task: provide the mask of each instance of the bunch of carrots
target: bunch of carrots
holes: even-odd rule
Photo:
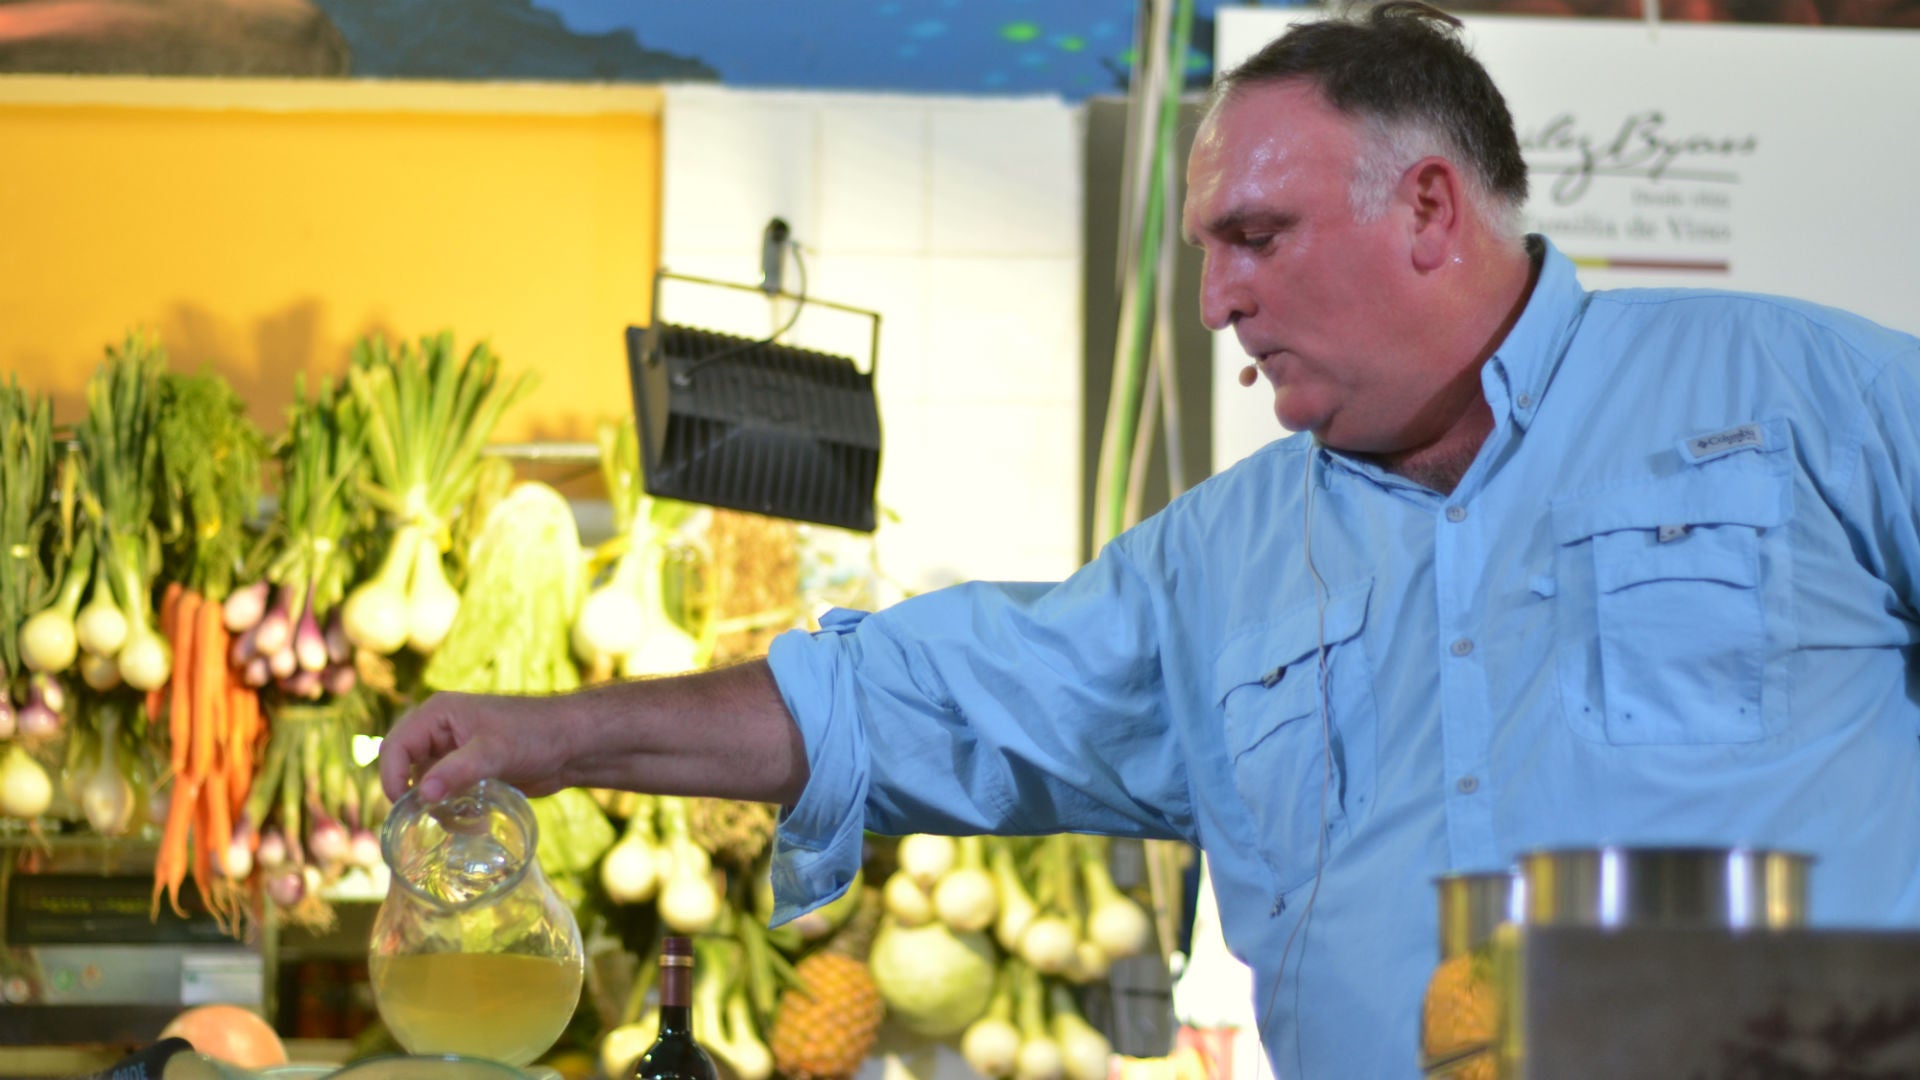
[[[147,695],[147,715],[156,726],[165,717],[171,792],[155,868],[151,918],[157,918],[163,892],[176,914],[183,914],[178,895],[189,873],[205,906],[226,927],[238,929],[242,892],[231,886],[247,873],[232,860],[252,850],[243,824],[237,826],[244,842],[236,846],[236,819],[247,796],[266,726],[257,693],[244,685],[229,661],[229,634],[222,603],[260,545],[248,523],[260,504],[262,465],[269,447],[231,387],[212,373],[191,375],[169,372],[160,377],[155,435],[160,450],[161,494],[154,517],[166,562],[158,628],[172,650],[172,668],[167,682]]]
[[[179,903],[180,890],[189,873],[204,905],[224,927],[235,925],[240,915],[238,893],[220,887],[232,874],[235,843],[242,844],[249,862],[259,833],[239,819],[254,776],[256,755],[265,743],[266,727],[258,695],[229,664],[230,639],[220,603],[177,583],[169,583],[162,596],[160,620],[175,657],[168,686],[148,696],[148,715],[157,717],[165,707],[170,741],[169,771],[173,786],[157,858],[150,917],[157,917],[163,892],[176,914],[186,915]]]

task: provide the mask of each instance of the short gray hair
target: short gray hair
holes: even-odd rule
[[[1315,86],[1333,109],[1356,121],[1364,145],[1355,169],[1353,200],[1357,217],[1383,212],[1384,198],[1408,167],[1425,156],[1444,156],[1467,178],[1472,200],[1496,230],[1518,236],[1520,210],[1527,198],[1527,173],[1510,112],[1489,74],[1462,42],[1460,20],[1418,0],[1387,0],[1360,14],[1299,23],[1240,65],[1219,75],[1210,91],[1209,113],[1247,88],[1299,81]]]
[[[1427,157],[1438,157],[1451,161],[1461,161],[1460,153],[1445,135],[1417,122],[1393,122],[1375,114],[1366,116],[1358,127],[1360,147],[1355,157],[1349,191],[1349,203],[1355,222],[1364,225],[1384,215],[1393,193],[1407,169]],[[1520,206],[1507,198],[1488,190],[1475,171],[1463,170],[1468,198],[1500,240],[1519,241],[1523,227]]]

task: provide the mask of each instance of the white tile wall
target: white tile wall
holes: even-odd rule
[[[930,185],[931,242],[941,254],[1030,255],[1076,255],[1080,249],[1080,191],[1078,115],[1049,102],[1011,101],[990,108],[953,106],[939,107],[932,112],[931,150],[935,163]]]
[[[1043,361],[1069,352],[1080,355],[1083,319],[1078,288],[1069,299],[1060,297],[1053,284],[1080,275],[1081,259],[1072,255],[1032,257],[942,256],[927,259],[929,291],[927,373],[930,396],[941,401],[1070,403],[1077,407],[1081,394],[1081,364],[1063,365]],[[1056,311],[1037,311],[1038,304],[1065,300]]]
[[[844,103],[827,103],[818,110],[819,229],[814,240],[824,251],[919,256],[928,250],[929,171],[933,158],[929,151],[931,119],[924,105],[851,100]]]
[[[816,156],[815,109],[785,96],[769,95],[745,109],[727,93],[707,88],[684,88],[672,94],[672,106],[663,115],[663,250],[677,255],[737,251],[756,258],[761,228],[771,216],[784,217],[802,237],[814,233]]]
[[[757,284],[761,229],[775,215],[788,221],[802,250],[809,295],[882,313],[878,393],[884,429],[879,501],[899,516],[876,533],[881,568],[898,585],[914,591],[974,577],[1031,580],[1062,577],[1077,567],[1082,366],[1080,109],[1055,101],[755,91],[713,87],[670,88],[664,117],[663,264],[677,272]],[[779,314],[757,296],[670,285],[661,302],[666,318],[746,334],[765,334]],[[787,340],[866,361],[868,324],[842,313],[809,307]],[[799,285],[791,264],[786,285]]]

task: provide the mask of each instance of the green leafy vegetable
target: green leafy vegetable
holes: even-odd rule
[[[257,511],[263,486],[262,468],[267,456],[267,439],[248,417],[244,404],[226,381],[210,371],[198,375],[164,374],[160,380],[159,438],[162,476],[162,541],[174,564],[173,578],[200,595],[217,600],[227,595],[255,538],[247,527]]]
[[[570,655],[569,634],[580,602],[582,557],[577,526],[570,504],[552,488],[537,482],[522,482],[490,511],[470,553],[465,595],[444,642],[428,662],[422,678],[431,689],[502,693],[547,693],[575,689],[580,677]]]

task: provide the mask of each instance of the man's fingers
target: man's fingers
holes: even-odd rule
[[[490,761],[488,740],[484,735],[464,741],[428,766],[417,782],[420,798],[427,802],[434,802],[465,790],[485,778],[500,775],[501,763],[496,756]]]
[[[453,719],[444,715],[445,702],[436,697],[429,699],[401,718],[383,742],[379,763],[382,786],[391,800],[398,801],[422,770],[430,772],[437,770],[437,760],[457,752],[465,742]],[[423,791],[421,795],[430,799],[437,797]]]
[[[379,759],[379,773],[382,787],[389,800],[396,802],[405,794],[411,778],[412,764],[411,756],[391,733],[382,743]]]

